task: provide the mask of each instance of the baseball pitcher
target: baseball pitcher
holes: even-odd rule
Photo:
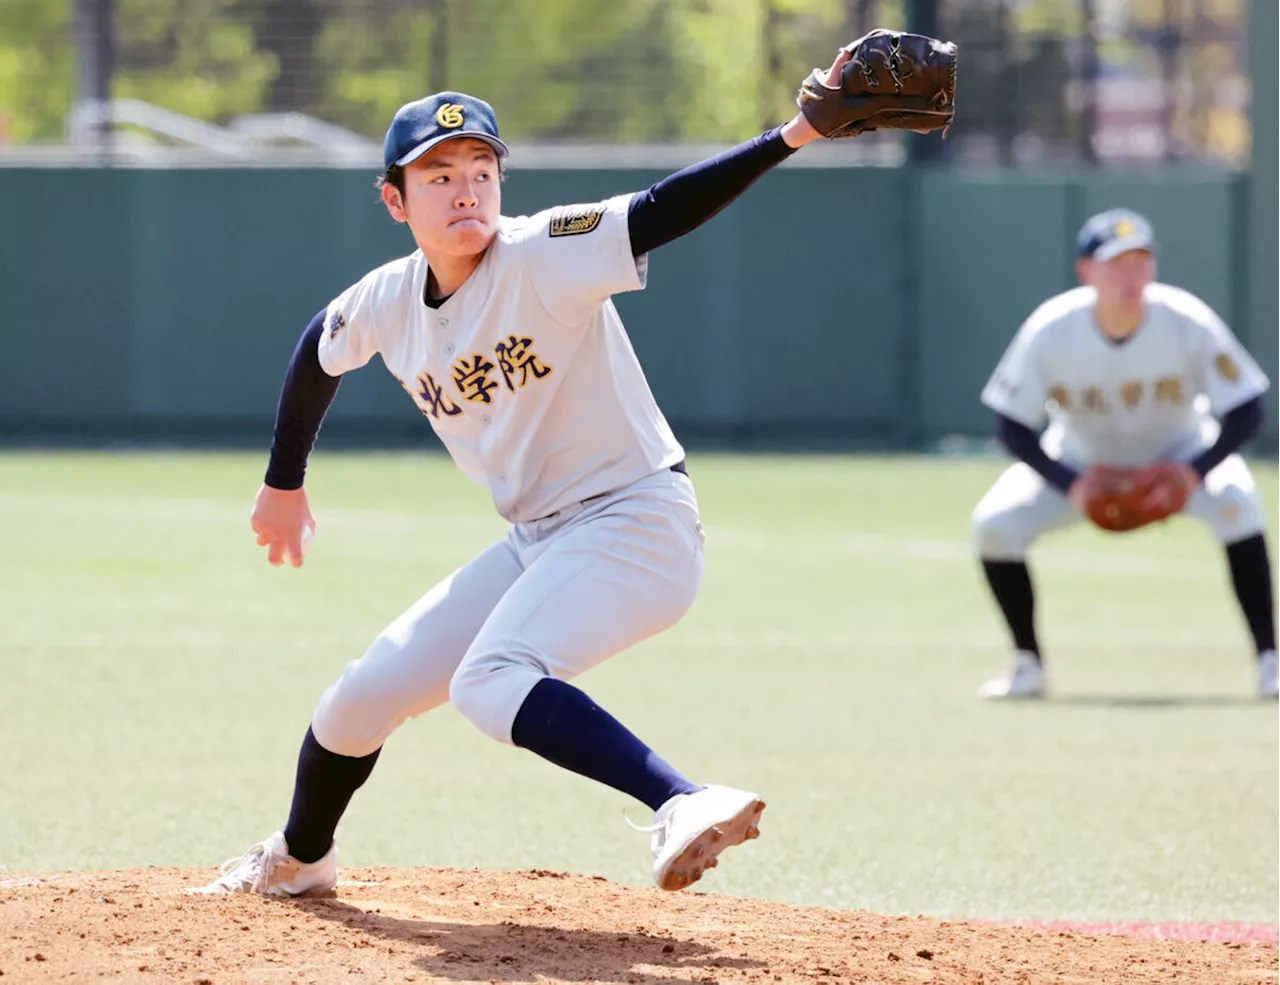
[[[792,121],[638,192],[517,217],[501,214],[501,180],[507,153],[492,106],[468,93],[441,92],[401,107],[387,130],[381,196],[390,218],[407,226],[417,249],[369,273],[318,311],[296,347],[283,384],[268,468],[253,509],[252,526],[271,563],[301,565],[315,524],[303,481],[310,451],[342,377],[380,356],[465,474],[488,489],[510,532],[422,596],[341,673],[318,701],[299,754],[291,808],[285,826],[228,864],[205,892],[293,895],[331,890],[339,879],[334,833],[350,799],[371,773],[385,740],[404,722],[448,701],[487,735],[630,795],[653,809],[653,875],[660,888],[676,891],[697,881],[723,850],[756,836],[764,802],[757,793],[689,780],[568,680],[677,622],[694,601],[703,573],[703,532],[684,452],[655,401],[610,296],[645,287],[650,253],[712,218],[766,172],[812,140],[884,128],[925,131],[947,127],[954,113],[955,47],[920,36],[878,30],[840,50],[834,64],[804,81]]]

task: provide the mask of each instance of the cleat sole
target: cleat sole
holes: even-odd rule
[[[767,803],[755,798],[731,818],[710,827],[690,843],[671,863],[659,884],[661,889],[669,891],[684,889],[698,881],[705,871],[718,866],[718,856],[727,849],[759,837],[759,821]]]

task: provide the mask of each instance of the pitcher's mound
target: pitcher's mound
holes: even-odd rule
[[[669,981],[838,983],[1098,983],[1118,985],[1146,982],[1276,985],[1278,964],[1275,943],[1166,941],[804,908],[686,891],[674,894],[542,871],[506,873],[428,869],[346,869],[335,898],[284,901],[250,897],[203,897],[183,893],[216,875],[209,869],[150,869],[137,871],[7,874],[0,881],[0,982],[114,981],[207,983],[536,982],[655,983]]]

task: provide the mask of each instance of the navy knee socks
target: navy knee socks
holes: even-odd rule
[[[631,795],[655,810],[674,795],[697,791],[701,787],[686,779],[582,691],[562,681],[544,677],[533,689],[519,710],[512,728],[512,740],[517,746],[528,750],[557,765]]]

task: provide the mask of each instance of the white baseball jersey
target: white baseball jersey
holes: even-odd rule
[[[1135,466],[1176,454],[1187,455],[1216,438],[1216,419],[1267,389],[1268,378],[1212,309],[1193,294],[1166,284],[1150,284],[1144,294],[1146,317],[1137,331],[1121,343],[1109,339],[1094,322],[1095,289],[1083,286],[1047,300],[1023,323],[982,393],[986,406],[1036,430],[1048,423],[1042,444],[1048,454],[1079,468],[1099,462]]]
[[[560,207],[529,217],[501,217],[497,235],[478,268],[456,293],[435,310],[425,303],[428,267],[421,250],[372,271],[330,303],[319,347],[320,366],[333,377],[362,366],[377,352],[414,401],[465,475],[489,488],[498,513],[514,523],[544,517],[578,501],[622,487],[679,462],[685,455],[655,402],[610,295],[644,288],[648,256],[632,257],[628,230],[628,194],[594,204]]]

